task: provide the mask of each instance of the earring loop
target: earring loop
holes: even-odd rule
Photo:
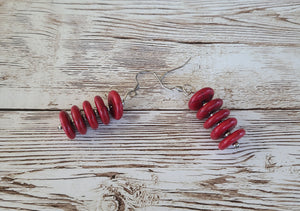
[[[177,92],[182,92],[187,96],[188,96],[193,93],[194,88],[189,84],[185,84],[182,86],[176,86],[170,87],[166,85],[163,81],[166,77],[169,74],[185,66],[191,59],[191,57],[187,59],[185,62],[185,63],[179,66],[167,71],[160,77],[159,77],[157,73],[152,71],[146,70],[140,71],[135,75],[135,79],[136,83],[135,87],[127,92],[126,93],[122,101],[124,106],[129,95],[132,98],[136,96],[137,94],[137,92],[140,88],[139,76],[147,74],[151,74],[155,77],[162,88],[173,91],[174,90],[179,91]],[[133,92],[133,96],[132,94]]]

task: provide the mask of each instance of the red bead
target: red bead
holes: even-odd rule
[[[61,124],[62,128],[65,132],[67,136],[71,139],[74,139],[76,136],[74,128],[72,124],[71,123],[70,117],[68,113],[65,111],[60,111],[59,116],[59,117]]]
[[[109,124],[110,120],[110,119],[107,107],[105,105],[101,97],[99,96],[95,96],[94,101],[98,111],[100,118],[104,125],[105,124]]]
[[[221,137],[227,132],[233,129],[237,124],[237,119],[235,118],[230,118],[226,120],[221,123],[212,130],[211,134],[211,138],[214,140],[215,140]]]
[[[110,112],[113,117],[114,118],[118,120],[122,117],[123,113],[123,106],[122,101],[119,95],[116,91],[113,90],[109,92],[108,97],[108,102],[110,110]]]
[[[223,100],[221,99],[216,99],[209,101],[209,102],[202,107],[201,107],[197,113],[197,118],[201,120],[202,119],[207,117],[212,113],[221,108],[222,104],[223,104]]]
[[[213,97],[214,93],[213,89],[206,87],[201,89],[194,94],[189,101],[188,105],[190,110],[198,110],[202,107],[205,102],[209,102]]]
[[[226,149],[226,148],[235,143],[241,138],[245,135],[245,131],[244,129],[240,129],[236,131],[225,138],[219,143],[219,149],[222,150]]]
[[[98,124],[96,116],[94,111],[91,106],[91,105],[88,101],[84,101],[83,104],[83,109],[85,113],[87,119],[92,129],[96,129],[98,128]]]
[[[230,110],[226,109],[222,109],[224,110],[221,110],[216,113],[212,116],[208,118],[205,122],[203,126],[204,126],[204,128],[208,129],[210,128],[228,116],[229,116],[230,112]]]
[[[75,104],[74,106],[72,106],[71,110],[71,114],[75,125],[79,132],[79,133],[84,134],[86,134],[87,130],[87,126],[86,126],[85,122],[82,117],[79,109]]]

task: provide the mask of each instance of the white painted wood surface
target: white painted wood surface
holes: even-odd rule
[[[13,1],[5,0],[0,2],[0,175],[0,210],[208,210],[299,210],[300,204],[300,85],[300,2],[295,0],[263,1],[93,1]],[[107,126],[101,125],[97,131],[89,129],[87,135],[78,137],[73,141],[69,141],[62,132],[57,130],[59,109],[68,109],[75,104],[80,106],[84,99],[92,101],[95,95],[105,96],[112,88],[119,91],[122,96],[135,85],[135,74],[142,70],[155,71],[160,77],[167,71],[184,63],[190,57],[189,63],[166,77],[165,82],[171,86],[189,84],[198,89],[207,86],[214,87],[217,97],[224,99],[224,107],[232,109],[232,116],[238,119],[238,127],[246,128],[247,134],[241,141],[241,149],[217,150],[218,141],[210,140],[209,131],[202,127],[203,122],[195,119],[195,112],[187,110],[188,97],[179,92],[162,89],[151,74],[140,77],[141,87],[137,96],[126,102],[124,117],[118,121],[114,120]]]

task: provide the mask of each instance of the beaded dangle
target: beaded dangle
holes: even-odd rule
[[[109,112],[112,117],[118,120],[123,116],[123,107],[128,97],[132,98],[137,95],[137,90],[140,89],[140,84],[138,78],[140,75],[147,74],[153,74],[163,88],[170,90],[175,90],[183,93],[187,96],[193,94],[189,101],[188,106],[190,110],[198,111],[196,117],[200,120],[208,118],[204,123],[203,127],[207,129],[211,128],[216,125],[216,126],[211,132],[211,138],[215,140],[223,137],[224,138],[219,144],[219,149],[223,150],[232,145],[237,149],[239,146],[238,140],[245,135],[245,129],[239,129],[232,133],[229,132],[237,125],[237,118],[227,118],[231,112],[227,109],[220,109],[223,104],[223,99],[212,99],[214,95],[214,89],[207,87],[203,88],[194,93],[193,88],[189,85],[169,87],[163,81],[164,79],[169,73],[181,68],[189,62],[191,58],[189,58],[184,64],[168,71],[164,73],[162,77],[159,77],[155,72],[149,71],[141,71],[136,74],[135,79],[136,83],[135,87],[127,92],[122,100],[118,92],[113,90],[108,93],[108,101],[109,109],[105,106],[104,102],[100,96],[95,96],[94,101],[97,109],[94,110],[88,101],[83,101],[83,107],[84,115],[76,105],[72,106],[71,111],[72,121],[67,111],[61,111],[59,115],[61,124],[58,128],[64,130],[66,134],[70,139],[76,138],[75,127],[80,134],[86,134],[87,130],[86,122],[88,122],[92,129],[98,129],[97,112],[103,124],[109,124],[110,121]]]
[[[75,104],[71,109],[71,114],[73,121],[71,121],[69,114],[65,111],[60,111],[59,117],[61,124],[58,128],[64,130],[66,134],[70,139],[74,139],[76,137],[75,126],[80,134],[86,134],[87,128],[84,118],[81,112]],[[104,102],[100,96],[95,96],[94,101],[97,109],[95,111],[91,106],[90,102],[86,101],[83,102],[83,109],[85,118],[89,124],[92,129],[98,129],[98,123],[96,115],[97,112],[103,124],[109,124],[110,120],[108,109],[105,105]],[[108,101],[109,109],[111,116],[117,120],[121,119],[123,112],[123,103],[120,96],[117,91],[111,90],[108,95]]]
[[[230,118],[223,120],[228,117],[231,111],[227,109],[219,109],[222,107],[223,101],[222,99],[212,99],[214,95],[214,89],[207,87],[201,89],[194,94],[189,101],[188,105],[190,110],[198,110],[196,117],[200,120],[209,117],[205,122],[203,126],[204,128],[208,129],[216,125],[217,125],[211,132],[211,138],[214,140],[218,139],[222,137],[226,137],[219,143],[219,149],[222,150],[232,145],[236,148],[240,147],[239,146],[238,140],[245,135],[245,130],[243,129],[236,130],[235,132],[231,133],[230,132],[237,124],[237,118]]]

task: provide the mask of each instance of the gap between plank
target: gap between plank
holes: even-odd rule
[[[227,108],[230,109],[232,111],[282,111],[280,110],[289,111],[296,111],[300,110],[300,107],[290,108],[291,107],[286,107],[284,108],[255,108],[239,109],[235,109]],[[29,109],[7,108],[2,108],[0,111],[1,112],[8,111],[6,112],[17,111],[23,111],[27,112],[32,111],[46,111],[44,112],[52,111],[56,111],[58,112],[62,110],[69,111],[71,110],[69,109]],[[188,109],[124,109],[125,112],[138,111],[191,111]]]

